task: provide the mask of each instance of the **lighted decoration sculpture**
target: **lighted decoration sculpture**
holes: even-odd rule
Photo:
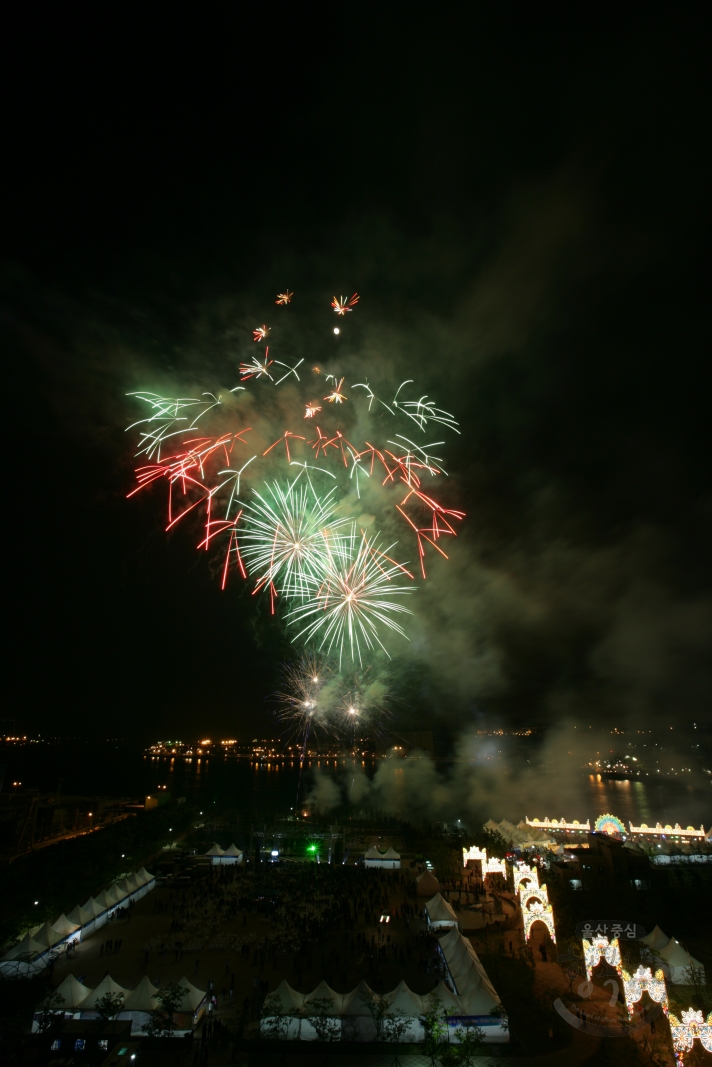
[[[518,892],[521,882],[529,879],[530,888],[538,888],[539,884],[538,877],[538,869],[536,866],[530,867],[526,864],[520,862],[519,866],[513,869],[514,885],[514,892]]]
[[[551,830],[570,830],[576,832],[590,832],[590,821],[588,820],[584,823],[580,823],[577,819],[570,823],[563,818],[557,821],[556,819],[550,820],[547,816],[543,821],[536,818],[531,820],[526,816],[525,821],[527,825],[540,829]]]
[[[488,861],[486,849],[480,849],[473,845],[469,850],[463,848],[463,866],[466,866],[469,860],[477,860],[481,862],[483,878],[489,874],[499,873],[506,877],[506,870],[505,861],[492,856]]]
[[[655,827],[649,827],[644,823],[637,827],[631,822],[629,822],[630,832],[633,835],[644,835],[704,839],[706,835],[703,825],[696,831],[691,825],[684,829],[677,822],[674,828],[668,824],[664,827],[658,822]]]
[[[618,938],[614,938],[609,942],[608,937],[598,936],[589,941],[585,939],[582,940],[587,979],[591,980],[593,970],[600,962],[602,958],[616,969],[617,973],[622,976],[621,956]]]
[[[669,1019],[676,1061],[682,1066],[685,1052],[690,1051],[693,1047],[695,1039],[699,1039],[705,1051],[712,1052],[712,1012],[707,1017],[707,1022],[704,1021],[702,1011],[691,1008],[682,1012],[682,1022],[673,1013],[669,1013]]]
[[[523,912],[523,923],[525,939],[529,940],[533,924],[538,921],[543,922],[546,926],[553,942],[556,943],[556,938],[552,905],[545,906],[540,902],[535,900]]]
[[[623,970],[622,974],[624,990],[624,996],[629,1015],[632,1017],[634,1010],[634,1005],[640,1001],[644,992],[647,991],[651,999],[662,1006],[664,1012],[667,1016],[669,1007],[663,970],[658,969],[653,977],[651,970],[640,965],[635,973],[631,976],[627,971]]]
[[[622,836],[626,834],[625,826],[619,818],[609,813],[606,813],[599,816],[596,820],[594,826],[595,832],[601,833],[602,832],[612,836]]]

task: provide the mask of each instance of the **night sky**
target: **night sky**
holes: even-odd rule
[[[304,311],[305,335],[320,359],[330,359],[332,293],[362,293],[351,342],[377,366],[414,379],[462,422],[463,438],[448,447],[449,498],[469,514],[448,570],[436,571],[410,648],[394,664],[402,724],[458,730],[469,723],[549,726],[562,721],[627,726],[705,721],[710,704],[709,232],[709,93],[700,9],[570,10],[475,4],[447,13],[392,4],[363,9],[266,9],[263,18],[218,7],[210,17],[169,12],[159,25],[117,10],[80,20],[65,11],[21,26],[5,46],[2,308],[6,414],[5,501],[6,674],[11,728],[30,733],[156,737],[271,733],[268,697],[289,645],[237,584],[224,593],[187,536],[166,537],[157,501],[125,501],[132,484],[132,447],[123,429],[135,416],[123,394],[156,378],[233,385],[235,362],[226,338],[251,331],[284,285],[295,291]]]

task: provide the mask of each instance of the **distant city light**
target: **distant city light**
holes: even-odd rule
[[[339,335],[340,333],[340,329],[337,327],[335,327],[333,331],[335,335]]]

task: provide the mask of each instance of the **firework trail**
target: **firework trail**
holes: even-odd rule
[[[440,501],[435,485],[447,475],[442,460],[443,430],[460,433],[454,416],[414,390],[408,379],[392,393],[379,396],[366,379],[347,387],[345,374],[324,374],[329,391],[321,404],[313,401],[313,385],[300,380],[303,359],[274,358],[266,344],[262,357],[251,356],[239,364],[240,383],[222,393],[209,391],[176,398],[142,390],[128,394],[143,407],[144,415],[127,428],[138,435],[136,485],[128,496],[164,484],[167,491],[167,528],[200,522],[197,547],[205,551],[222,544],[222,587],[234,573],[250,583],[255,593],[267,596],[271,612],[279,611],[294,640],[331,654],[341,663],[363,664],[369,653],[385,648],[385,636],[407,636],[403,625],[411,612],[404,602],[415,587],[407,559],[416,557],[422,578],[426,579],[426,557],[434,553],[447,559],[446,539],[454,537],[465,513]],[[395,519],[414,546],[414,554],[390,537],[384,548],[384,526],[391,530]],[[358,294],[333,299],[332,306],[339,316],[351,311],[359,301]],[[271,329],[265,325],[253,331],[254,341],[266,340]],[[288,305],[293,294],[287,289],[275,302]],[[277,431],[273,422],[277,409],[285,421]],[[369,517],[375,529],[363,529],[362,511]],[[296,432],[308,422],[310,434]]]

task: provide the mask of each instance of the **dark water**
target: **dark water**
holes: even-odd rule
[[[22,781],[22,788],[38,788],[45,793],[60,789],[63,794],[142,798],[165,785],[173,798],[185,796],[206,805],[215,804],[267,815],[285,814],[296,802],[299,773],[298,765],[286,763],[257,764],[241,759],[210,758],[188,760],[146,757],[139,747],[123,743],[79,742],[6,748],[0,755],[0,763],[5,765],[3,792],[10,792],[12,781]],[[518,802],[512,797],[512,810],[486,813],[498,820],[504,816],[516,821],[526,816],[591,820],[608,811],[626,821],[653,823],[657,821],[708,826],[712,820],[712,801],[709,788],[671,781],[613,780],[581,774],[577,811],[570,802],[560,811],[551,799],[557,794],[550,781],[543,784],[541,810],[520,811]],[[340,776],[336,761],[322,760],[304,767],[299,798],[306,796],[313,787],[315,770]],[[375,772],[375,764],[363,768],[369,776]]]

